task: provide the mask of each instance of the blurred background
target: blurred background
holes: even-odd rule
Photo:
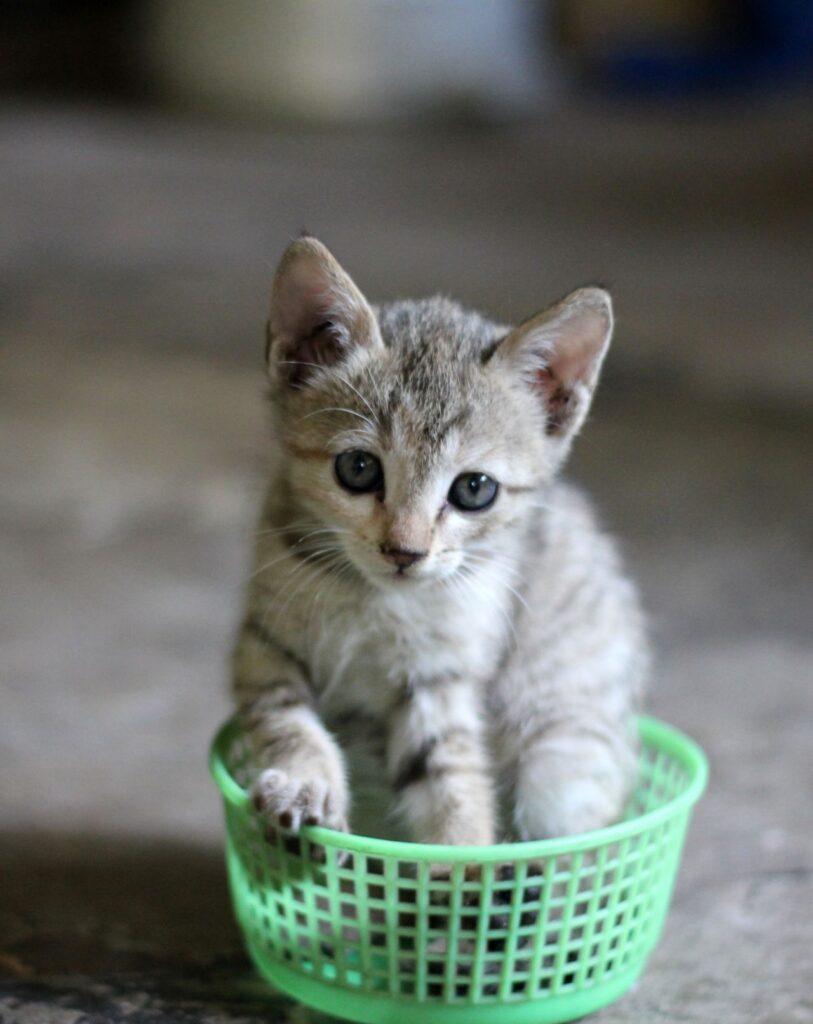
[[[228,709],[226,662],[245,578],[263,472],[262,330],[273,267],[286,243],[303,228],[323,238],[371,299],[444,292],[505,320],[520,320],[579,284],[600,281],[614,292],[619,324],[605,377],[570,472],[589,487],[643,589],[658,657],[649,708],[695,735],[711,754],[712,787],[697,816],[667,933],[640,988],[601,1020],[813,1021],[813,869],[811,459],[813,436],[813,6],[803,0],[388,0],[162,0],[0,0],[0,605],[0,1002],[15,1020],[77,1020],[76,1013],[181,1020],[269,1019],[267,997],[250,980],[223,894],[220,809],[205,770],[207,740]]]

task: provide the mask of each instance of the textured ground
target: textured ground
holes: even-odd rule
[[[701,122],[691,130],[707,152],[700,164],[661,124],[585,116],[581,131],[440,139],[269,138],[112,116],[18,110],[5,113],[0,148],[4,214],[0,399],[0,646],[3,652],[0,754],[0,1022],[311,1020],[253,980],[231,921],[221,863],[219,806],[205,770],[205,744],[225,710],[224,663],[246,564],[262,438],[261,375],[255,359],[269,268],[281,244],[303,222],[333,243],[372,294],[444,288],[509,316],[588,278],[617,279],[623,309],[616,358],[572,467],[596,496],[642,584],[660,656],[650,707],[696,736],[710,753],[713,780],[695,818],[665,935],[636,991],[595,1019],[611,1022],[733,1021],[766,1024],[813,1021],[813,824],[811,572],[810,214],[808,124],[792,109],[764,124],[759,147],[736,117]]]

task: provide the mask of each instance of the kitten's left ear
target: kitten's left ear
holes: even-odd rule
[[[551,308],[533,317],[512,331],[499,345],[494,354],[495,362],[512,366],[527,381],[543,403],[548,435],[569,443],[578,431],[588,411],[604,357],[610,344],[613,322],[612,304],[609,294],[601,288],[589,287],[576,290]]]

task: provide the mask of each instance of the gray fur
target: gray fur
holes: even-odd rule
[[[633,777],[636,751],[632,718],[641,693],[647,662],[643,625],[634,588],[621,571],[613,545],[597,528],[586,500],[556,476],[589,406],[613,325],[609,297],[598,289],[583,289],[512,331],[441,297],[371,307],[322,243],[305,237],[289,247],[275,278],[268,337],[273,429],[268,488],[256,544],[256,564],[234,658],[234,692],[257,756],[255,799],[261,809],[295,828],[307,820],[347,829],[353,792],[353,828],[408,836],[426,842],[483,844],[503,835],[531,838],[577,832],[605,825],[620,814]],[[332,469],[336,455],[355,448],[376,454],[385,466],[383,494],[351,494],[341,488]],[[492,508],[461,513],[445,500],[456,474],[476,471],[491,475],[501,487]],[[421,554],[415,565],[397,571],[384,552],[391,548]],[[382,799],[401,814],[382,817]]]

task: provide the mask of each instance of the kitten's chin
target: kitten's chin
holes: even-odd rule
[[[365,579],[376,588],[390,592],[407,592],[441,583],[443,579],[453,574],[453,570],[438,567],[430,570],[424,569],[418,572],[408,569],[402,572],[388,568],[375,568],[357,564],[358,570]]]
[[[406,591],[434,582],[438,578],[433,574],[416,575],[408,572],[403,573],[385,570],[378,572],[368,570],[364,572],[365,578],[379,589],[397,591],[401,590]]]

